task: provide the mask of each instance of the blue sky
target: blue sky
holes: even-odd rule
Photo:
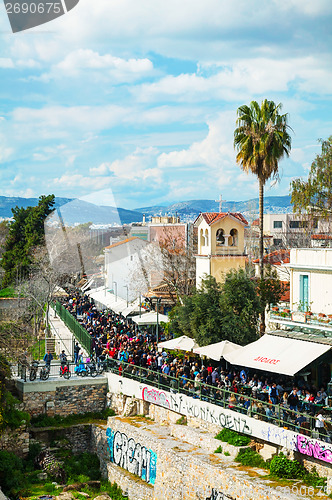
[[[307,175],[311,162],[320,149],[317,139],[332,135],[332,29],[332,4],[330,0],[265,0],[167,0],[81,0],[68,14],[38,28],[15,34],[11,33],[4,6],[0,5],[0,194],[7,196],[37,196],[50,193],[67,197],[85,197],[103,204],[99,190],[108,190],[113,193],[116,205],[128,208],[192,199],[216,199],[220,192],[226,200],[240,200],[257,197],[257,179],[243,173],[236,164],[232,141],[237,107],[254,99],[260,101],[265,98],[283,103],[283,112],[289,113],[289,122],[294,131],[291,157],[280,162],[281,181],[277,184],[267,183],[266,195],[289,194],[289,184],[292,178]]]

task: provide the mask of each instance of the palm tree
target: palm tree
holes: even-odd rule
[[[250,106],[244,105],[239,107],[237,111],[237,127],[234,132],[234,146],[237,151],[236,161],[244,171],[253,173],[258,177],[259,183],[259,228],[260,232],[259,251],[260,279],[264,280],[263,253],[263,219],[264,197],[264,186],[267,180],[271,177],[278,178],[278,162],[286,155],[288,157],[291,149],[291,138],[288,132],[290,128],[287,123],[288,119],[288,114],[280,114],[283,105],[280,102],[277,106],[274,102],[264,99],[260,105],[255,101],[251,101]],[[265,310],[262,309],[260,330],[263,334],[265,330]]]

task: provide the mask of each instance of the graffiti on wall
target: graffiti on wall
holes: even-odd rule
[[[154,485],[156,477],[156,473],[157,457],[156,453],[137,442],[132,438],[128,438],[126,434],[118,431],[114,432],[111,428],[107,428],[106,433],[111,462],[133,474],[139,476],[142,480]]]
[[[145,401],[159,405],[164,407],[170,409],[170,404],[166,396],[165,392],[154,389],[149,389],[148,387],[144,387],[142,391],[142,399]]]
[[[295,434],[286,429],[277,427],[272,425],[267,426],[261,429],[261,437],[268,442],[272,443],[288,448],[294,448],[293,444],[294,442],[294,438]]]
[[[144,387],[142,391],[142,397],[144,401],[150,402],[184,415],[191,417],[199,418],[209,423],[219,425],[223,427],[235,430],[235,431],[247,434],[252,434],[252,430],[248,419],[242,414],[235,413],[233,415],[224,411],[216,406],[204,404],[204,402],[187,397],[181,394],[167,394],[164,392]]]
[[[328,448],[323,445],[323,448],[320,443],[314,439],[310,439],[303,435],[297,435],[296,441],[296,445],[297,451],[304,455],[311,456],[317,459],[324,461],[328,463],[332,463],[332,452],[331,448]]]
[[[232,497],[229,496],[215,489],[212,489],[212,492],[210,496],[205,499],[208,500],[228,500],[228,499],[232,500]]]

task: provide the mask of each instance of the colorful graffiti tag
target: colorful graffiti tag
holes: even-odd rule
[[[165,392],[156,390],[154,389],[149,389],[148,387],[144,387],[142,391],[142,399],[145,401],[159,405],[169,409],[170,408],[170,404],[166,396]]]
[[[155,484],[156,475],[157,455],[151,450],[150,450],[138,443],[132,438],[128,438],[126,434],[118,431],[114,432],[111,428],[107,428],[106,433],[108,446],[110,453],[110,460],[118,466],[124,468],[129,472],[138,476],[144,481],[153,485]]]
[[[146,387],[144,387],[142,391],[142,400],[150,402],[184,415],[191,417],[199,418],[207,422],[231,429],[241,433],[252,434],[252,431],[248,420],[244,415],[240,415],[232,412],[226,412],[212,405],[209,405],[204,402],[187,397],[181,394],[177,394],[167,393]]]
[[[332,452],[331,448],[325,448],[325,446],[322,447],[316,440],[312,440],[302,435],[297,435],[296,441],[296,445],[297,451],[304,455],[311,456],[317,459],[324,461],[328,463],[332,463]]]

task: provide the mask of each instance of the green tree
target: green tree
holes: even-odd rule
[[[274,102],[264,99],[260,106],[256,101],[252,101],[249,106],[245,105],[240,106],[237,111],[237,127],[234,132],[234,146],[237,151],[236,160],[244,171],[253,173],[257,176],[259,183],[259,219],[260,239],[259,248],[260,270],[260,277],[262,280],[264,276],[263,259],[264,254],[263,243],[263,220],[264,198],[264,186],[267,180],[271,177],[278,178],[278,163],[285,155],[288,156],[291,149],[291,138],[288,131],[290,128],[287,123],[288,119],[288,114],[280,114],[283,105],[280,102],[277,106]],[[265,309],[262,309],[260,326],[261,334],[265,332]]]
[[[201,289],[196,291],[191,297],[185,297],[183,306],[177,305],[172,314],[170,327],[172,331],[195,338],[199,345],[205,345],[223,340],[228,340],[243,345],[257,339],[258,316],[260,308],[259,298],[257,294],[255,282],[251,280],[244,270],[228,272],[222,285],[217,283],[214,277],[210,276],[203,280]]]
[[[5,243],[5,250],[1,264],[5,272],[2,284],[4,286],[14,283],[17,278],[22,279],[27,276],[32,262],[32,257],[31,252],[34,247],[44,244],[44,223],[47,216],[53,211],[54,199],[54,195],[40,196],[38,206],[25,208],[15,207],[12,211],[14,219],[9,228],[9,233]]]
[[[294,212],[299,213],[307,212],[310,214],[319,215],[324,218],[331,218],[332,208],[332,135],[326,140],[320,139],[321,147],[321,153],[317,155],[312,163],[307,181],[300,178],[294,179],[291,183],[291,200]]]

